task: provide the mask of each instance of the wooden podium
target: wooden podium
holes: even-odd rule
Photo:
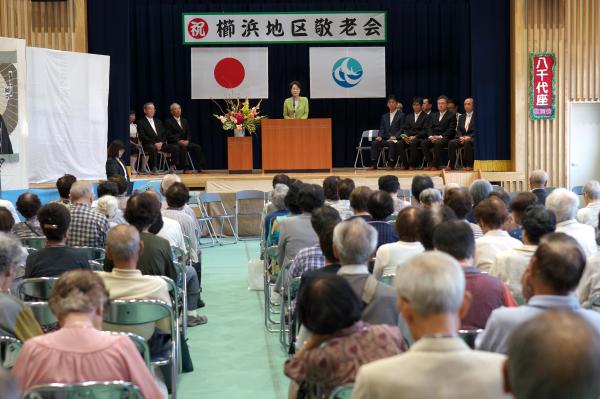
[[[252,136],[246,136],[244,137],[227,137],[228,155],[228,169],[230,174],[241,173],[253,173],[253,159]]]
[[[262,121],[262,168],[264,173],[303,172],[331,172],[332,164],[331,119],[327,118],[313,119],[266,119]]]

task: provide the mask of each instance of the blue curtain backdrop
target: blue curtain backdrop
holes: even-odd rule
[[[226,135],[212,116],[219,109],[208,100],[191,100],[190,46],[182,44],[181,13],[186,12],[272,12],[281,11],[386,10],[388,14],[388,40],[386,48],[387,91],[396,95],[404,105],[406,113],[411,112],[410,101],[414,95],[434,98],[443,93],[457,101],[462,113],[462,101],[468,96],[474,96],[480,134],[477,144],[477,159],[510,159],[509,108],[509,1],[451,0],[400,0],[283,2],[271,0],[244,1],[128,0],[88,0],[88,52],[111,56],[109,108],[109,139],[128,140],[128,109],[136,110],[138,117],[142,117],[142,104],[147,101],[155,101],[159,120],[168,116],[168,106],[173,100],[181,104],[193,130],[194,140],[203,146],[209,169],[227,168]],[[356,143],[362,130],[377,128],[382,114],[386,112],[385,99],[322,99],[310,101],[310,117],[331,117],[333,121],[333,167],[351,166],[354,161]],[[310,97],[309,76],[309,47],[319,44],[269,44],[269,99],[263,102],[263,113],[275,118],[281,118],[283,100],[289,96],[288,85],[291,80],[303,82],[303,95]],[[254,141],[254,167],[260,168],[260,135]]]

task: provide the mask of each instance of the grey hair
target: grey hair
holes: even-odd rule
[[[70,313],[89,313],[94,311],[107,303],[109,296],[108,292],[101,277],[93,271],[85,269],[77,269],[63,273],[53,287],[48,303],[53,313],[58,317],[65,316]]]
[[[583,192],[585,196],[589,199],[593,200],[597,200],[600,199],[600,183],[596,180],[592,180],[588,182],[587,182],[583,188]]]
[[[547,183],[548,179],[548,175],[544,170],[538,169],[533,171],[532,171],[529,176],[529,180],[530,184],[535,185],[543,185]]]
[[[430,188],[421,192],[419,196],[419,202],[422,204],[430,206],[431,205],[435,203],[438,203],[442,201],[442,197],[440,191],[434,188]]]
[[[574,398],[593,399],[600,397],[600,336],[596,330],[586,319],[576,312],[563,310],[549,310],[521,324],[513,331],[508,341],[507,377],[513,395],[518,399],[532,399],[543,398],[566,399]]]
[[[11,234],[3,232],[0,232],[0,272],[5,273],[24,263],[26,257],[26,253],[23,248],[19,240]]]
[[[175,102],[174,102],[170,105],[170,108],[169,108],[171,112],[174,108],[178,107],[181,108],[180,104],[179,104]]]
[[[564,188],[557,188],[548,195],[546,199],[546,208],[553,211],[556,217],[556,222],[559,223],[565,221],[574,219],[579,206],[579,200],[576,194],[571,191]]]
[[[93,198],[93,193],[92,186],[89,182],[83,181],[77,181],[71,186],[70,193],[70,201],[76,201],[83,198]]]
[[[339,259],[342,265],[355,264],[366,264],[369,258],[374,252],[376,248],[378,236],[377,231],[362,218],[356,218],[339,223],[334,229],[333,238],[333,244]]]
[[[285,198],[289,190],[288,186],[284,184],[276,184],[275,188],[272,191],[271,197],[271,201],[273,205],[278,210],[285,209]]]
[[[490,182],[486,180],[481,179],[477,179],[471,184],[469,188],[469,192],[473,200],[473,206],[475,206],[480,202],[488,197],[493,190],[493,188]]]
[[[135,227],[128,225],[119,225],[109,230],[107,237],[107,248],[112,258],[117,261],[126,261],[133,258],[138,253],[140,244],[140,236],[138,231]]]
[[[178,175],[174,174],[168,174],[163,177],[161,184],[160,183],[161,192],[166,192],[173,184],[182,182],[181,181],[181,179]]]
[[[118,201],[116,197],[110,195],[106,195],[97,200],[97,208],[96,208],[98,212],[104,215],[109,219],[113,218],[116,214],[118,209]]]
[[[465,289],[465,280],[464,273],[459,264],[454,258],[440,251],[431,251],[412,257],[397,268],[395,281],[398,297],[408,302],[412,310],[420,316],[429,316],[438,314],[457,313],[463,301]]]
[[[145,104],[144,102],[143,108],[145,109],[149,107],[150,105],[154,106],[156,105],[152,102],[146,102]]]

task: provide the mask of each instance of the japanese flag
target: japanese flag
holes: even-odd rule
[[[258,98],[268,98],[268,47],[251,47],[241,48],[191,48],[191,99]]]

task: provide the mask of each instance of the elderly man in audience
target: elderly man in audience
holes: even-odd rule
[[[509,202],[509,209],[512,219],[513,229],[509,231],[509,235],[514,238],[523,241],[522,236],[522,218],[526,210],[530,207],[538,203],[537,197],[533,193],[529,192],[523,192],[518,194]]]
[[[350,205],[354,215],[350,219],[358,217],[362,218],[368,222],[372,221],[372,217],[368,211],[368,202],[371,195],[373,191],[369,187],[365,186],[359,186],[353,190],[350,196]]]
[[[531,172],[529,176],[529,187],[532,193],[535,194],[538,199],[538,204],[544,205],[546,201],[547,193],[546,187],[548,179],[548,175],[545,171],[537,169]]]
[[[58,331],[50,333],[28,340],[20,351],[13,369],[13,375],[23,390],[36,385],[55,383],[82,383],[90,381],[112,381],[119,380],[133,383],[140,388],[143,398],[164,398],[166,393],[160,388],[131,340],[126,335],[110,335],[101,331],[104,310],[108,304],[109,294],[101,278],[96,274],[87,270],[78,270],[65,273],[54,285],[49,301],[50,308],[57,318],[61,327]]]
[[[401,210],[396,219],[395,224],[395,229],[398,235],[398,242],[385,244],[378,248],[376,255],[373,271],[373,276],[378,279],[383,276],[394,276],[398,267],[413,256],[421,253],[425,250],[419,240],[419,230],[418,221],[422,211],[419,207],[406,207]]]
[[[56,180],[56,187],[59,194],[59,199],[54,201],[61,204],[69,208],[71,204],[70,199],[70,191],[72,186],[77,180],[75,176],[69,174],[65,174],[65,175]]]
[[[417,175],[413,177],[411,184],[411,190],[414,202],[414,206],[420,204],[420,196],[421,192],[429,188],[434,188],[434,183],[430,176],[424,175]]]
[[[373,219],[368,222],[377,232],[377,248],[381,247],[382,245],[398,241],[398,237],[391,224],[387,222],[388,218],[392,215],[394,208],[393,200],[386,192],[379,190],[372,193],[367,204],[369,212]]]
[[[70,247],[66,244],[71,220],[71,215],[69,211],[65,206],[55,202],[44,205],[38,213],[38,219],[43,232],[47,240],[46,247],[34,252],[27,257],[24,278],[49,277],[57,277],[67,271],[77,269],[89,269],[90,267],[88,254],[83,249]]]
[[[576,215],[579,204],[579,200],[576,194],[569,190],[562,188],[558,188],[548,195],[546,199],[546,207],[555,213],[557,223],[556,228],[556,232],[562,232],[571,236],[577,240],[584,252],[586,256],[589,256],[597,251],[596,236],[594,228],[589,225],[577,222]]]
[[[397,214],[402,209],[411,205],[407,202],[398,197],[398,192],[400,189],[400,184],[397,176],[393,175],[385,175],[378,178],[378,184],[379,190],[383,191],[389,194],[394,202],[394,214]]]
[[[348,282],[339,276],[322,273],[308,281],[302,286],[298,303],[298,311],[299,321],[314,333],[299,351],[285,363],[284,372],[290,378],[299,383],[304,382],[315,384],[323,389],[325,398],[336,387],[354,382],[357,370],[364,364],[401,353],[406,349],[398,327],[386,325],[370,325],[361,320],[362,302]]]
[[[354,215],[350,203],[349,199],[352,192],[355,188],[355,184],[352,179],[346,178],[338,181],[337,185],[338,201],[330,201],[330,206],[337,210],[342,220],[346,220]]]
[[[287,263],[292,261],[301,249],[313,246],[318,243],[318,237],[311,224],[311,215],[314,210],[322,206],[324,202],[324,196],[322,187],[312,184],[301,184],[298,193],[298,204],[302,214],[291,216],[281,220],[279,224],[279,240],[277,252],[278,265],[283,266]]]
[[[577,398],[595,399],[600,397],[600,336],[597,330],[578,314],[568,311],[548,311],[522,324],[511,336],[508,345],[508,359],[505,365],[505,388],[517,399],[535,399],[542,398],[565,399]]]
[[[177,183],[181,183],[181,178],[176,174],[168,174],[164,176],[162,181],[160,185],[160,191],[161,195],[166,197],[166,192],[173,184]],[[183,211],[188,215],[195,221],[198,219],[193,209],[186,203],[183,207]],[[167,202],[165,197],[162,204],[162,208],[167,208],[168,206]]]
[[[593,180],[585,184],[583,191],[583,198],[586,206],[583,208],[578,210],[576,218],[578,222],[589,225],[598,230],[598,223],[600,211],[600,182]]]
[[[109,223],[105,216],[100,214],[92,209],[93,195],[91,184],[83,181],[77,181],[72,186],[70,192],[70,203],[71,221],[67,243],[71,246],[103,248],[105,245],[106,233],[109,227]]]
[[[430,189],[423,190],[419,196],[419,202],[422,208],[431,208],[435,204],[440,204],[442,201],[442,196],[440,191],[434,188],[428,188]]]
[[[393,288],[376,280],[369,272],[367,262],[376,249],[377,239],[377,231],[361,218],[356,218],[349,221],[345,221],[337,225],[334,230],[333,243],[335,253],[341,264],[338,274],[346,279],[350,284],[355,292],[365,304],[361,319],[366,322],[373,324],[383,324],[398,325],[398,313],[395,305],[396,296]]]
[[[504,398],[502,382],[502,365],[506,358],[502,355],[473,351],[456,335],[463,317],[468,312],[470,297],[465,290],[465,277],[458,262],[442,252],[430,252],[415,256],[399,269],[395,281],[398,297],[398,306],[414,337],[417,341],[406,353],[371,363],[360,368],[354,386],[353,399],[429,398]]]
[[[295,257],[289,269],[289,277],[294,278],[301,277],[304,273],[322,268],[325,264],[325,257],[318,242],[316,245],[301,249]],[[330,206],[324,206],[314,210],[311,217],[311,226],[319,238],[325,229],[334,226],[341,221],[340,216],[336,209]]]
[[[39,237],[43,236],[37,217],[37,213],[41,207],[41,203],[39,198],[35,193],[26,192],[19,196],[16,203],[18,212],[25,218],[25,221],[16,223],[13,227],[12,231],[18,238]]]
[[[445,189],[443,201],[444,205],[453,210],[457,218],[464,221],[469,224],[473,232],[475,240],[482,237],[483,233],[480,227],[475,223],[471,223],[466,216],[472,213],[473,201],[468,189],[464,187],[453,187],[446,190]]]
[[[520,218],[523,230],[522,236],[523,240],[523,245],[505,251],[498,254],[489,272],[490,274],[499,278],[506,284],[515,297],[520,298],[522,290],[521,283],[522,276],[536,250],[541,238],[545,235],[555,231],[556,223],[556,219],[554,213],[546,209],[541,205],[535,205],[528,208]]]
[[[508,339],[511,333],[524,322],[547,310],[554,309],[562,309],[574,311],[586,318],[600,332],[600,314],[592,310],[583,309],[579,304],[577,298],[571,295],[579,283],[585,267],[585,256],[575,239],[563,233],[550,233],[542,238],[536,251],[523,275],[523,295],[528,304],[515,308],[503,308],[495,310],[490,317],[483,334],[479,336],[477,344],[480,349],[502,353],[506,353]]]
[[[124,212],[128,198],[127,193],[129,189],[129,183],[126,178],[120,175],[113,175],[108,178],[108,180],[116,184],[118,188],[118,194],[116,197],[118,201],[119,206],[118,206],[121,211]]]
[[[475,247],[475,242],[472,231],[469,226],[459,220],[455,220],[441,223],[435,230],[434,237],[434,248],[450,255],[458,261],[465,274],[466,284],[466,290],[471,296],[471,305],[469,310],[461,319],[461,329],[468,330],[483,329],[490,315],[493,310],[502,306],[513,306],[517,305],[509,291],[498,278],[482,273],[473,265],[473,258]]]
[[[28,306],[9,293],[16,272],[16,268],[22,263],[25,256],[21,244],[11,235],[4,233],[0,233],[0,335],[13,337],[18,339],[23,342],[35,336],[41,335],[42,331],[39,325]]]
[[[481,272],[489,272],[498,254],[504,251],[522,246],[522,242],[512,237],[502,228],[508,217],[508,214],[504,204],[500,199],[492,197],[480,202],[475,208],[475,216],[484,234],[482,237],[476,240],[475,261],[475,265]]]
[[[433,239],[435,230],[440,223],[456,219],[456,216],[450,207],[436,205],[431,208],[423,209],[418,220],[418,234],[420,242],[426,251],[434,250]]]

